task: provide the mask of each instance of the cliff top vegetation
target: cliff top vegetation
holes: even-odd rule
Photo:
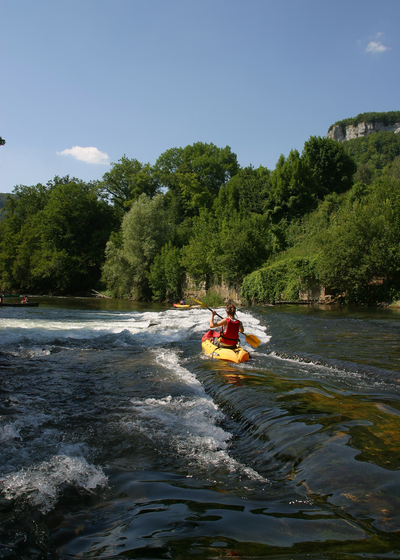
[[[356,126],[362,122],[378,123],[376,122],[382,123],[386,126],[400,122],[400,111],[390,111],[388,112],[369,112],[361,113],[355,117],[345,119],[338,121],[330,126],[329,131],[333,130],[333,127],[339,125],[343,130],[349,125]]]

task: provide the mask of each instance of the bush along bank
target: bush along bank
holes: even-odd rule
[[[319,292],[318,288],[319,282],[316,270],[316,262],[317,258],[315,257],[288,257],[287,259],[272,263],[264,267],[253,272],[244,279],[241,292],[243,299],[248,302],[256,303],[263,302],[267,303],[292,302],[301,302],[313,300],[313,295]],[[309,294],[309,297],[301,297],[301,294]]]

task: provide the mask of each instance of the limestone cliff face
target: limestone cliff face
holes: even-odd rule
[[[340,142],[361,137],[365,137],[372,133],[382,131],[391,131],[396,133],[400,133],[400,122],[389,125],[385,125],[379,122],[362,122],[357,125],[349,125],[345,128],[340,125],[334,125],[332,129],[328,131],[327,138],[331,138],[339,142]]]

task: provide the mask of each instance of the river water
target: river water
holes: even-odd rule
[[[180,559],[253,558],[301,559],[400,558],[400,310],[303,306],[243,308],[238,314],[247,332],[262,340],[257,350],[243,344],[252,354],[249,362],[237,365],[208,358],[201,353],[200,338],[208,327],[210,313],[203,309],[175,310],[169,306],[112,300],[41,298],[39,308],[0,308],[0,558],[113,558]]]

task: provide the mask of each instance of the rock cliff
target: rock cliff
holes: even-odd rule
[[[340,142],[361,137],[365,137],[372,133],[382,131],[391,131],[395,133],[400,133],[400,122],[386,125],[381,122],[361,122],[356,125],[350,125],[344,126],[340,124],[336,124],[328,131],[327,138],[331,138],[339,142]]]

